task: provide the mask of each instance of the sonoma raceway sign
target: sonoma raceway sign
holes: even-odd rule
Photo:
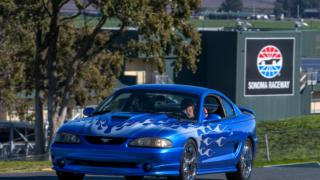
[[[277,95],[293,95],[293,78],[295,38],[246,38],[245,53],[245,96],[254,96]]]

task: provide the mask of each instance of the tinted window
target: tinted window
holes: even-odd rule
[[[234,109],[233,108],[231,104],[224,99],[222,99],[222,102],[225,110],[226,116],[226,117],[230,117],[235,115]]]
[[[99,105],[96,110],[94,114],[99,114],[109,112],[122,112],[145,113],[164,113],[169,115],[178,116],[182,116],[179,118],[186,118],[195,120],[198,115],[198,107],[199,97],[191,94],[187,94],[175,92],[163,91],[134,91],[130,92],[123,92],[117,93],[112,96],[107,100]],[[184,114],[187,109],[190,116],[187,116]]]
[[[126,104],[129,100],[132,94],[130,93],[122,93],[116,96],[113,96],[106,101],[98,107],[97,111],[111,112],[111,111],[115,112],[120,111],[124,108]]]
[[[222,116],[220,117],[225,117],[222,106],[221,105],[218,98],[214,96],[207,96],[205,99],[204,106],[207,110],[209,114],[216,114]]]

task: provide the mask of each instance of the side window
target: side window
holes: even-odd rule
[[[222,98],[221,99],[222,103],[224,107],[226,115],[226,117],[230,117],[235,115],[235,112],[233,107],[229,102]]]
[[[222,116],[220,117],[225,117],[225,115],[222,107],[220,103],[218,98],[214,96],[210,96],[210,95],[206,97],[204,102],[204,106],[210,115],[211,114],[216,114]]]

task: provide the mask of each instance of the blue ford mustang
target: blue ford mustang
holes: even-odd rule
[[[59,179],[83,179],[85,174],[117,175],[124,176],[128,179],[141,179],[145,176],[165,176],[176,179],[195,179],[196,175],[225,172],[227,179],[248,180],[251,174],[253,158],[255,154],[257,141],[256,134],[256,124],[253,111],[246,108],[239,108],[220,92],[205,88],[181,85],[136,85],[119,90],[105,100],[96,108],[85,108],[84,113],[87,117],[70,121],[60,127],[51,146],[51,152],[53,167]]]

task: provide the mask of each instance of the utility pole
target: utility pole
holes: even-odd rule
[[[300,0],[299,3],[297,5],[297,18],[300,19]]]
[[[297,18],[300,19],[301,18],[300,15],[301,1],[302,0],[299,0],[297,6]]]

